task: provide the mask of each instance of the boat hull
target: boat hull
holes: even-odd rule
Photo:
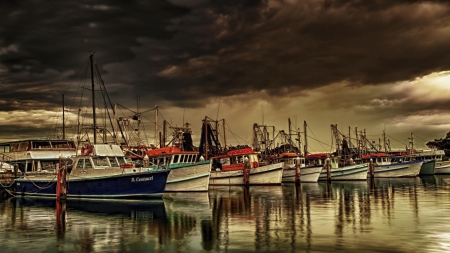
[[[331,169],[330,174],[330,180],[335,181],[341,181],[366,180],[369,167],[368,164],[356,164],[358,165],[343,166],[345,167]],[[319,177],[319,181],[327,180],[327,172],[326,168],[323,168]]]
[[[450,174],[450,161],[444,161],[440,162],[436,162],[435,169],[435,174]]]
[[[321,172],[322,168],[323,167],[302,167],[304,168],[300,168],[300,182],[317,182]],[[296,172],[296,168],[285,168],[284,170],[283,168],[282,181],[284,183],[295,183]]]
[[[208,191],[209,185],[211,166],[211,161],[209,160],[207,161],[201,162],[172,169],[168,177],[167,182],[165,188],[165,192],[179,192],[202,191]]]
[[[283,163],[277,163],[250,169],[249,178],[249,185],[270,185],[281,184],[283,167]],[[211,171],[210,181],[210,185],[245,185],[244,181],[244,177],[243,170],[235,170],[231,171]]]
[[[376,165],[374,168],[374,177],[378,178],[387,177],[414,177],[419,175],[420,169],[422,165],[423,161],[412,161],[410,162],[405,162],[387,165]]]
[[[428,161],[424,161],[420,169],[419,175],[434,175],[435,173],[435,160],[426,160]]]
[[[147,172],[129,173],[106,176],[85,178],[81,177],[70,177],[67,181],[67,198],[161,198],[163,194],[166,183],[169,173],[168,171],[145,171]],[[17,179],[15,188],[16,194],[22,195],[56,197],[57,181],[55,175],[48,175],[50,176],[28,177]]]

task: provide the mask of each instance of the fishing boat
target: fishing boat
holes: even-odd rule
[[[419,160],[409,161],[398,160],[397,162],[393,161],[391,156],[385,153],[376,153],[372,154],[369,154],[362,156],[363,161],[370,162],[371,159],[374,164],[374,177],[415,177],[419,175],[421,167],[423,163],[423,160]]]
[[[165,191],[168,192],[177,192],[200,191],[208,191],[210,176],[211,164],[211,160],[206,161],[202,158],[198,156],[198,151],[183,151],[179,148],[175,146],[172,146],[149,150],[146,153],[150,168],[156,169],[166,169],[171,171],[167,180]]]
[[[400,159],[404,159],[404,161],[409,161],[420,160],[424,161],[421,167],[419,175],[434,175],[436,172],[436,167],[440,167],[437,169],[442,169],[442,167],[437,165],[438,162],[441,166],[441,164],[443,157],[446,153],[442,150],[430,150],[420,151],[413,149],[412,150],[408,150],[410,154],[404,155],[404,158],[400,157]]]
[[[264,165],[259,163],[259,157],[260,153],[253,150],[253,148],[246,146],[227,146],[225,135],[225,120],[214,120],[206,116],[202,125],[202,131],[199,148],[199,154],[208,159],[212,159],[212,168],[210,178],[210,185],[280,185],[282,180],[283,162]]]
[[[322,166],[306,166],[305,158],[300,156],[296,153],[289,152],[285,152],[280,154],[275,160],[278,162],[283,162],[284,164],[283,172],[282,177],[282,183],[294,183],[296,180],[296,165],[298,162],[300,168],[299,181],[302,182],[317,182],[319,177],[322,170]]]
[[[344,181],[365,180],[367,179],[367,175],[369,168],[369,164],[365,163],[359,164],[354,164],[350,161],[350,165],[340,165],[340,156],[328,156],[324,153],[325,154],[317,154],[309,155],[305,158],[313,163],[322,165],[319,180],[320,181],[328,180],[327,167],[328,165],[330,168],[330,180],[335,181]]]
[[[437,161],[435,167],[435,174],[450,174],[450,161]]]
[[[210,185],[264,185],[281,184],[283,167],[283,162],[260,166],[258,160],[258,153],[251,148],[246,148],[229,151],[224,155],[222,155],[211,157],[212,163],[212,169],[210,179]]]
[[[126,159],[119,145],[109,144],[97,144],[90,146],[91,153],[84,155],[72,156],[67,162],[68,166],[67,189],[67,197],[86,198],[161,198],[163,194],[169,171],[167,170],[155,170],[152,168],[136,167]],[[16,184],[15,189],[16,194],[32,196],[41,196],[52,197],[56,196],[58,178],[56,173],[48,173],[46,174],[37,174],[25,175],[15,180]],[[63,161],[59,169],[63,169]]]
[[[70,147],[73,154],[68,161],[67,154],[61,154],[58,164],[55,164],[55,169],[49,173],[30,174],[26,173],[21,177],[15,180],[15,189],[16,194],[36,196],[56,196],[60,171],[67,171],[68,176],[65,178],[67,183],[67,198],[75,197],[80,198],[162,198],[167,179],[170,172],[169,170],[139,166],[126,159],[125,155],[117,142],[117,135],[113,135],[114,142],[110,143],[107,138],[106,121],[102,125],[97,123],[96,114],[100,110],[96,104],[95,91],[101,90],[103,99],[108,96],[102,79],[95,81],[95,77],[101,77],[91,53],[89,58],[91,78],[91,84],[92,98],[88,101],[92,102],[92,123],[88,121],[86,127],[79,127],[77,139],[78,143],[77,149],[71,142]],[[104,110],[105,115],[111,115],[107,106]],[[111,124],[115,134],[114,124]],[[98,71],[94,76],[94,69]],[[81,155],[77,154],[79,149]],[[46,158],[50,155],[44,154]],[[46,149],[42,145],[41,149]],[[96,85],[100,85],[100,89]]]
[[[170,125],[164,120],[159,148],[156,148],[157,143],[150,145],[139,145],[141,148],[134,152],[130,152],[130,149],[122,147],[125,153],[138,163],[143,164],[147,164],[150,168],[157,169],[167,169],[171,171],[167,180],[165,192],[181,192],[208,191],[211,166],[211,160],[205,161],[195,149],[193,145],[191,128],[189,127],[189,123],[185,123],[183,127],[169,126],[172,138],[169,142],[166,141],[167,125]]]

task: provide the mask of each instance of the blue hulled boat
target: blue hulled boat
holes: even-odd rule
[[[110,144],[97,144],[91,146],[89,154],[71,157],[69,163],[69,173],[67,179],[67,197],[88,198],[162,198],[169,172],[168,170],[155,170],[151,168],[137,167],[127,161],[119,145]],[[16,194],[36,196],[56,196],[57,184],[57,173],[37,174],[31,174],[29,175],[25,173],[21,178],[17,179],[15,188]]]

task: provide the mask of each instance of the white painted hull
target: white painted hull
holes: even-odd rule
[[[300,168],[300,182],[317,182],[322,169],[322,167],[302,167],[304,168]],[[296,169],[294,168],[285,168],[284,170],[283,168],[282,182],[285,183],[295,183]]]
[[[262,185],[281,184],[283,167],[283,163],[277,163],[250,169],[249,181],[249,185]],[[242,170],[235,171],[211,171],[211,174],[209,184],[212,185],[244,185],[244,175]]]
[[[436,162],[435,169],[435,174],[450,174],[450,161],[445,161],[441,162]]]
[[[199,163],[171,169],[171,171],[167,180],[165,188],[165,192],[180,192],[203,191],[208,191],[209,187],[209,182],[211,166],[211,161],[207,162]]]
[[[369,168],[368,164],[356,164],[358,165],[343,166],[345,167],[335,169],[331,169],[330,179],[334,181],[344,181],[361,180],[365,180],[367,179],[367,175]],[[326,168],[323,168],[319,177],[319,180],[327,180],[327,172]]]
[[[423,161],[410,161],[412,162],[407,162],[399,163],[388,165],[379,165],[374,167],[374,177],[378,178],[383,177],[414,177],[419,175],[420,169],[422,165]]]

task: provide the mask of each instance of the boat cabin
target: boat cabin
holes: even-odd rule
[[[74,141],[70,140],[48,139],[30,139],[28,140],[24,140],[0,143],[0,158],[2,161],[12,165],[16,164],[19,166],[19,170],[24,173],[31,172],[55,172],[56,166],[59,162],[60,157],[70,157],[76,154],[76,146]]]
[[[377,165],[389,165],[393,163],[391,162],[399,162],[403,161],[403,157],[401,156],[397,156],[397,159],[393,161],[393,157],[385,153],[373,153],[375,154],[370,154],[362,156],[362,160],[365,162],[370,162],[370,159],[372,159],[372,162]]]
[[[250,168],[254,168],[259,167],[258,154],[251,148],[245,148],[243,149],[233,150],[228,152],[224,155],[216,156],[211,158],[212,160],[212,169],[215,170],[230,171],[239,170],[243,170],[245,165],[244,162],[247,157],[249,160]]]
[[[88,153],[82,151],[82,155],[84,152],[84,155],[78,156],[73,156],[72,159],[74,165],[73,169],[85,169],[89,168],[100,169],[109,168],[113,167],[120,168],[132,167],[131,161],[127,160],[121,149],[119,145],[105,144],[97,144],[93,145],[87,145],[83,147],[90,150]]]
[[[283,162],[284,162],[284,168],[287,169],[291,168],[295,168],[296,166],[297,161],[299,162],[300,166],[300,168],[302,168],[306,167],[306,161],[304,157],[300,157],[297,153],[282,153],[278,155],[278,156],[275,160],[276,163]]]
[[[146,154],[149,160],[150,167],[160,167],[160,166],[171,169],[171,168],[175,168],[184,166],[188,164],[193,164],[199,161],[199,156],[198,151],[183,151],[177,147],[173,146],[169,147],[165,147],[156,149],[148,150]]]
[[[305,160],[305,164],[307,167],[312,166],[325,166],[326,162],[326,159],[330,157],[329,156],[327,153],[318,153],[316,154],[310,154],[306,155]]]

